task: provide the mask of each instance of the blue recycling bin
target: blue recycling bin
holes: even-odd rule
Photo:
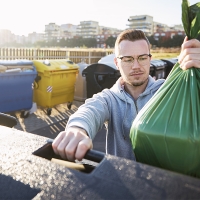
[[[32,108],[33,98],[33,91],[32,87],[37,74],[36,68],[33,66],[33,62],[28,60],[0,60],[0,97],[1,95],[0,102],[0,112],[7,113],[18,111],[22,111],[22,116],[24,113],[24,111],[30,110]],[[28,114],[27,111],[26,115]],[[24,116],[22,117],[28,117]]]

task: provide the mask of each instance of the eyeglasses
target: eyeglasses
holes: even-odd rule
[[[116,57],[120,59],[121,59],[122,63],[122,65],[126,67],[130,67],[134,62],[135,58],[134,58],[131,56],[124,56],[120,57]],[[139,65],[143,66],[149,63],[149,57],[153,56],[150,54],[143,54],[141,55],[140,55],[136,58],[138,63],[139,63]]]

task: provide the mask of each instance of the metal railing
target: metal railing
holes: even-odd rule
[[[113,49],[56,49],[46,48],[42,49],[32,48],[31,49],[27,48],[0,48],[0,60],[8,60],[23,59],[32,60],[61,59],[68,59],[76,63],[82,62],[83,61],[89,64],[96,63],[103,57],[113,53]]]

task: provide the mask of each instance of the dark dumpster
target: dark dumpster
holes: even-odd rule
[[[92,151],[82,162],[76,163],[71,163],[77,167],[73,167],[65,165],[68,162],[61,159],[53,153],[51,143],[47,142],[48,138],[21,131],[11,128],[0,126],[0,155],[1,159],[0,172],[0,199],[7,199],[11,200],[22,199],[81,199],[145,199],[199,199],[200,193],[200,179],[161,169],[110,155],[103,155],[99,152],[96,160],[96,152]]]
[[[87,96],[87,98],[94,96],[92,95],[102,91],[103,89],[107,88],[111,88],[115,83],[120,76],[121,76],[119,70],[115,67],[109,66],[105,64],[100,63],[96,63],[88,66],[82,71],[82,76],[86,77]]]
[[[151,60],[151,64],[154,68],[155,72],[155,79],[164,79],[165,77],[165,70],[167,65],[166,62],[165,62],[161,60]]]
[[[160,59],[163,61],[167,63],[166,69],[165,72],[165,79],[166,79],[173,67],[178,61],[178,58],[171,58],[169,59]]]

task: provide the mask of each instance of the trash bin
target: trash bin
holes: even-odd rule
[[[115,54],[109,54],[109,55],[102,57],[98,62],[98,63],[105,64],[114,68],[115,70],[116,67],[114,62]]]
[[[155,74],[156,76],[155,71],[155,66],[150,63],[150,70],[149,75],[150,75],[154,78],[155,78]]]
[[[38,74],[35,81],[34,86],[34,102],[35,102],[40,106],[47,108],[47,114],[51,116],[52,107],[59,104],[66,103],[67,103],[68,108],[70,109],[74,98],[74,94],[76,77],[79,68],[78,65],[69,60],[61,59],[59,60],[34,60],[33,62],[37,70]]]
[[[155,79],[164,79],[165,77],[165,71],[167,64],[167,63],[161,60],[151,60],[151,64],[154,68],[155,72]]]
[[[86,66],[88,67],[83,70],[82,75],[82,76],[86,77],[87,94],[87,98],[90,98],[95,94],[102,91],[102,90],[106,88],[110,88],[114,85],[117,80],[121,75],[119,71],[116,67],[114,68],[105,64],[97,63]]]
[[[167,63],[166,69],[165,72],[165,79],[166,79],[174,65],[178,62],[178,58],[172,58],[170,59],[160,59],[163,61]]]
[[[63,160],[55,154],[50,144],[46,142],[48,138],[33,134],[28,134],[25,132],[11,129],[11,128],[0,126],[0,155],[1,159],[0,190],[0,199],[7,199],[11,200],[22,199],[40,199],[71,200],[76,199],[97,200],[102,199],[106,200],[115,199],[136,199],[141,200],[156,199],[199,199],[200,193],[200,179],[169,171],[126,159],[107,154],[102,159],[101,152],[90,151],[81,162],[70,162]]]
[[[78,75],[76,79],[75,85],[75,89],[74,100],[79,101],[85,101],[85,100],[87,97],[86,79],[86,78],[82,76],[82,71],[90,64],[88,64],[84,62],[80,62],[82,63],[77,63],[77,64],[79,67],[79,71]]]
[[[32,108],[33,100],[33,91],[32,86],[37,75],[37,73],[36,69],[33,65],[33,62],[28,60],[0,60],[0,67],[1,71],[0,76],[0,112],[7,113],[9,113],[17,111],[21,111],[21,116],[24,117],[28,117],[29,113],[28,111]]]

